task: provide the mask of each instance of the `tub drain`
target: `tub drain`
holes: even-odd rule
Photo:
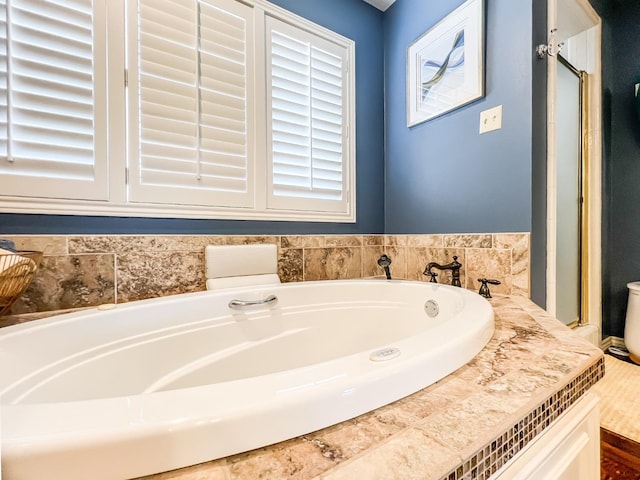
[[[374,362],[378,362],[391,360],[398,357],[401,353],[399,349],[393,347],[391,348],[386,348],[374,351],[370,354],[369,359]]]

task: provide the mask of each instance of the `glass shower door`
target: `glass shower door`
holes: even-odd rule
[[[559,56],[558,68],[557,103],[557,145],[556,188],[557,195],[556,212],[557,225],[556,236],[556,317],[566,324],[579,323],[581,316],[582,296],[581,275],[582,240],[582,173],[583,151],[582,145],[583,117],[582,113],[583,75]]]

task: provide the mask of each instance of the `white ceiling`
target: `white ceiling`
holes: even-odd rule
[[[372,5],[380,10],[384,12],[387,9],[396,1],[394,0],[363,0],[366,2]]]

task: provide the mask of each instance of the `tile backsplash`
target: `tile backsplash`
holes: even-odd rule
[[[32,284],[12,308],[11,314],[38,312],[124,302],[153,297],[205,290],[204,249],[207,244],[228,245],[268,243],[277,245],[279,274],[282,282],[359,278],[384,275],[376,260],[384,252],[392,258],[391,271],[393,278],[428,281],[422,272],[428,262],[449,263],[455,254],[462,264],[461,279],[463,287],[475,290],[479,288],[478,277],[497,278],[503,284],[492,287],[492,292],[529,296],[529,233],[509,233],[504,234],[370,235],[318,235],[254,236],[164,235],[44,236],[36,235],[0,236],[14,241],[19,249],[44,251],[44,258]],[[440,273],[439,282],[450,283],[450,271]]]

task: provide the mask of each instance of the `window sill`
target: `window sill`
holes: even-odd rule
[[[327,222],[338,223],[355,223],[356,219],[355,210],[355,202],[351,202],[350,212],[327,212],[284,210],[269,210],[261,211],[237,208],[185,206],[154,204],[121,204],[91,201],[71,201],[55,199],[38,199],[19,197],[0,197],[0,213],[39,214],[60,215],[95,216],[104,216],[164,218],[180,218],[234,220],[279,221]]]

